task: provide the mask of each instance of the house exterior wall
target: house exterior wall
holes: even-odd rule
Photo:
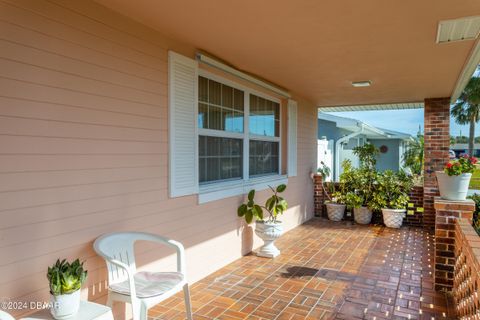
[[[322,119],[318,119],[318,139],[325,137],[329,140],[334,140],[333,157],[333,163],[335,164],[338,156],[340,156],[339,162],[341,166],[342,161],[346,159],[351,159],[354,165],[358,167],[358,157],[353,155],[352,150],[354,147],[358,146],[359,138],[364,140],[365,136],[364,135],[360,135],[350,139],[344,147],[343,156],[341,155],[337,155],[335,151],[335,144],[337,140],[353,132],[337,127],[335,122]],[[331,176],[335,178],[335,165],[331,168]],[[342,172],[342,168],[340,166],[340,172]]]
[[[199,205],[196,195],[170,199],[168,195],[168,141],[167,52],[170,48],[193,58],[194,47],[164,37],[160,34],[90,1],[11,1],[0,3],[0,239],[0,297],[7,297],[15,301],[48,301],[47,267],[60,258],[84,260],[90,275],[82,294],[90,300],[105,302],[106,265],[92,250],[93,241],[103,233],[126,230],[153,232],[181,241],[186,246],[187,271],[191,281],[196,281],[260,245],[260,241],[236,216],[236,210],[244,196],[232,197]],[[288,230],[311,218],[313,214],[313,187],[310,175],[315,166],[317,126],[315,105],[295,96],[298,103],[298,177],[289,178],[286,196],[290,207],[283,219]],[[173,252],[160,248],[142,245],[137,248],[138,265],[146,269],[172,270],[175,264]],[[24,310],[11,312],[16,316],[29,312]],[[125,314],[117,308],[117,320]],[[267,193],[259,192],[259,199],[265,199]]]
[[[378,148],[382,146],[386,146],[388,148],[387,152],[379,154],[377,158],[377,162],[376,166],[377,170],[381,171],[388,170],[399,171],[399,160],[401,156],[399,150],[400,152],[400,146],[401,140],[397,139],[369,139],[369,142]]]
[[[324,136],[326,136],[328,140],[333,139],[335,142],[340,138],[346,135],[351,133],[350,131],[342,129],[337,127],[335,122],[321,119],[318,119],[318,139],[320,139]]]

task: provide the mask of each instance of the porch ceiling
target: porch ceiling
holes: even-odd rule
[[[437,27],[440,20],[480,15],[480,2],[476,0],[453,1],[445,0],[415,0],[393,1],[376,0],[362,1],[342,0],[334,1],[300,0],[296,1],[278,0],[249,0],[235,1],[213,0],[204,1],[190,0],[167,0],[163,1],[145,0],[96,0],[100,3],[155,29],[168,36],[208,52],[230,63],[237,68],[253,73],[303,96],[320,106],[357,105],[422,101],[426,97],[449,97],[476,42],[470,41],[441,44],[436,44]],[[372,80],[372,86],[365,88],[352,88],[351,81]]]

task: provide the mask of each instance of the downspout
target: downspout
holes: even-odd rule
[[[354,137],[355,137],[363,133],[364,133],[364,128],[363,124],[359,124],[360,130],[359,130],[341,138],[336,141],[335,146],[335,181],[339,181],[340,171],[340,150],[342,143],[347,141]]]

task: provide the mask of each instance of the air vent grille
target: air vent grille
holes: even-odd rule
[[[439,23],[437,35],[437,43],[446,43],[451,42],[468,40],[472,40],[476,39],[479,34],[480,30],[480,15],[475,17],[470,17],[458,19],[441,21]]]

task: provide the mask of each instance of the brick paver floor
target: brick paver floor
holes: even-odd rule
[[[433,238],[430,232],[422,229],[405,227],[398,230],[377,226],[354,225],[350,222],[333,222],[317,218],[286,233],[276,242],[282,254],[274,260],[248,255],[228,265],[193,285],[191,289],[194,314],[194,319],[376,319],[454,319],[447,307],[451,304],[445,295],[433,290]],[[151,309],[149,314],[152,319],[185,319],[183,296],[177,295]]]

